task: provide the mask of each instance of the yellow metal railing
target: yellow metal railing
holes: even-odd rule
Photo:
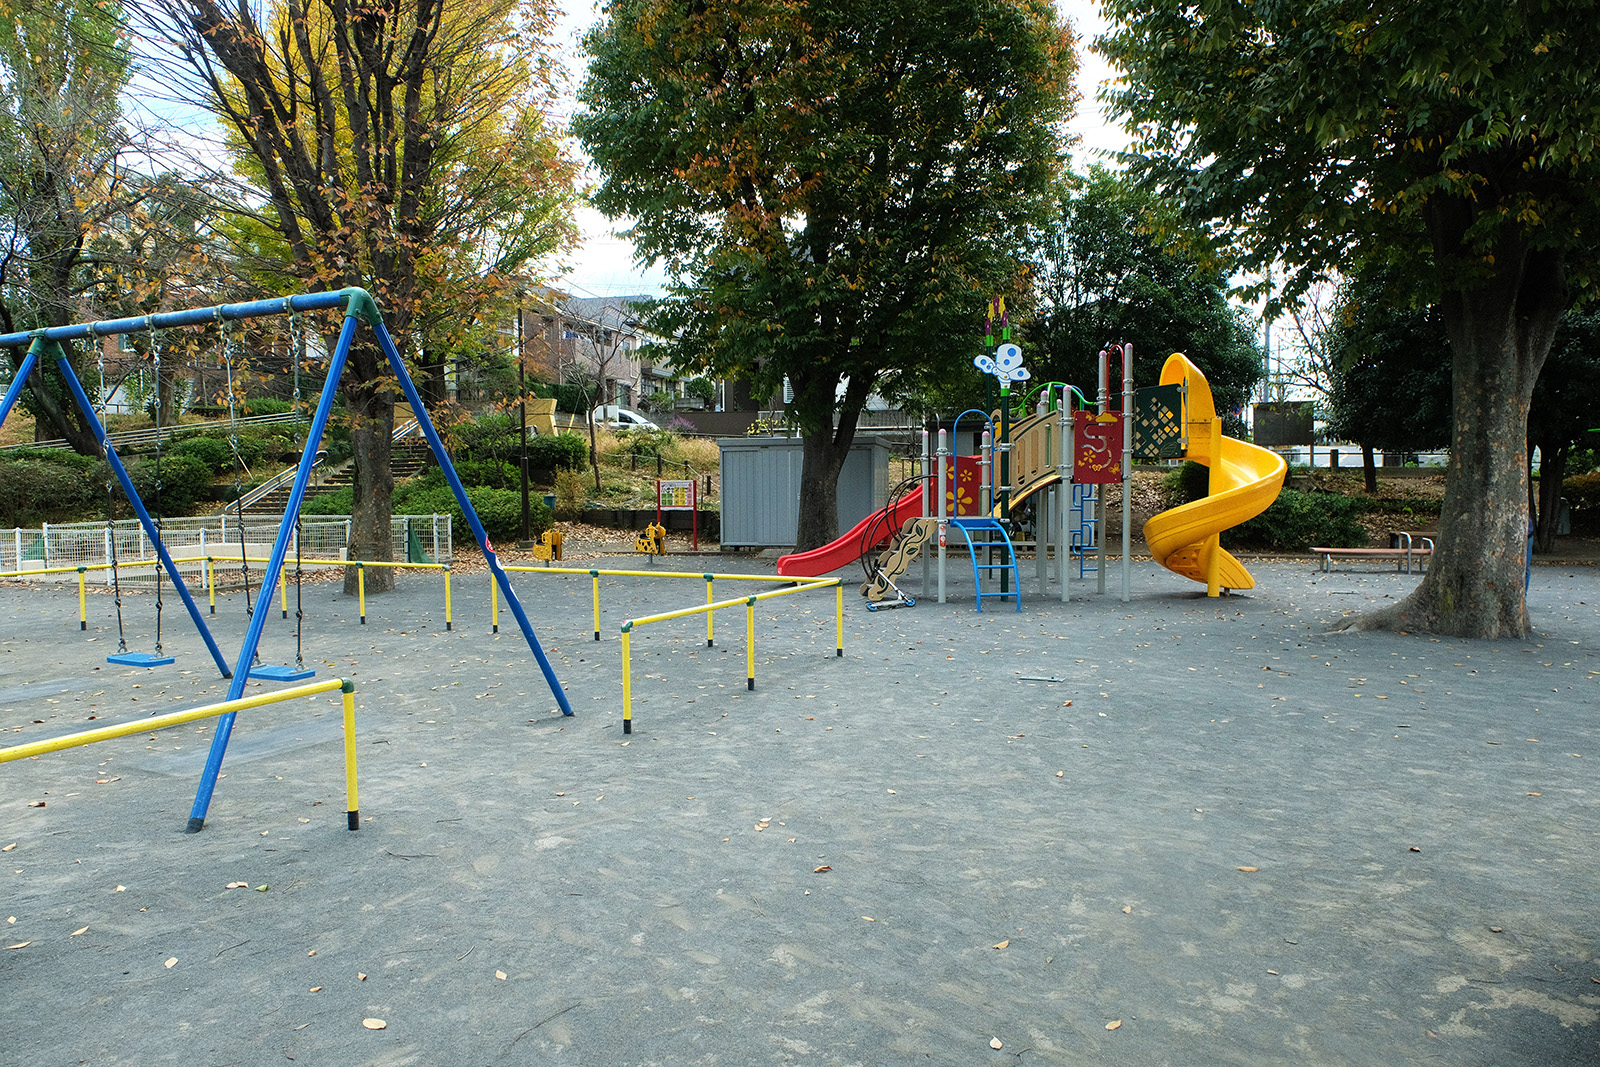
[[[843,656],[843,593],[842,578],[820,579],[800,579],[791,587],[651,615],[625,621],[621,626],[621,646],[623,705],[623,733],[632,734],[631,638],[633,630],[645,625],[704,613],[708,615],[719,609],[743,604],[746,609],[746,672],[747,690],[755,689],[755,643],[754,606],[759,601],[797,594],[820,588],[834,587],[836,594],[836,656]],[[761,576],[762,580],[771,581],[771,576]]]
[[[0,749],[0,764],[141,733],[147,733],[207,718],[217,717],[230,713],[339,690],[343,696],[343,725],[347,799],[347,825],[350,830],[359,829],[359,810],[356,768],[354,682],[335,678],[181,711],[167,713],[133,721],[22,744]]]

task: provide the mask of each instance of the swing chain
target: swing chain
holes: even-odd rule
[[[240,539],[241,570],[246,600],[246,618],[253,616],[253,610],[247,549],[247,530],[244,513],[241,472],[243,465],[238,436],[234,368],[236,342],[234,334],[229,331],[226,321],[221,319],[219,307],[218,318],[223,338],[223,359],[227,373],[227,386],[230,423],[230,444],[235,463],[233,488]]]
[[[150,334],[154,387],[153,416],[156,432],[155,440],[154,495],[156,510],[154,518],[157,543],[161,542],[165,507],[163,500],[161,414],[161,358],[162,334],[151,326],[151,318],[147,315],[144,323]],[[155,571],[156,586],[154,651],[159,658],[163,651],[161,636],[163,597],[162,568],[158,562]]]

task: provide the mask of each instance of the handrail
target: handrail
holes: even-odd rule
[[[216,420],[199,423],[177,424],[157,428],[112,432],[106,434],[107,441],[118,448],[125,446],[141,446],[190,432],[204,432],[224,425]],[[237,423],[255,426],[297,421],[301,417],[292,411],[273,414],[238,418]],[[57,450],[71,448],[66,439],[52,439],[44,441],[32,441],[0,446],[0,451],[32,448]]]

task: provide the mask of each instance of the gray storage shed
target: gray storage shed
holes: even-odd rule
[[[768,437],[719,438],[721,466],[721,544],[725,547],[793,547],[797,535],[803,440],[798,438]],[[889,447],[881,438],[857,436],[841,471],[836,492],[840,534],[887,503]]]

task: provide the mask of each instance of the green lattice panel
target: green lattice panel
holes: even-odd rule
[[[1182,416],[1183,387],[1179,384],[1148,387],[1137,391],[1135,399],[1135,419],[1133,437],[1134,458],[1143,460],[1180,458],[1184,453]]]

